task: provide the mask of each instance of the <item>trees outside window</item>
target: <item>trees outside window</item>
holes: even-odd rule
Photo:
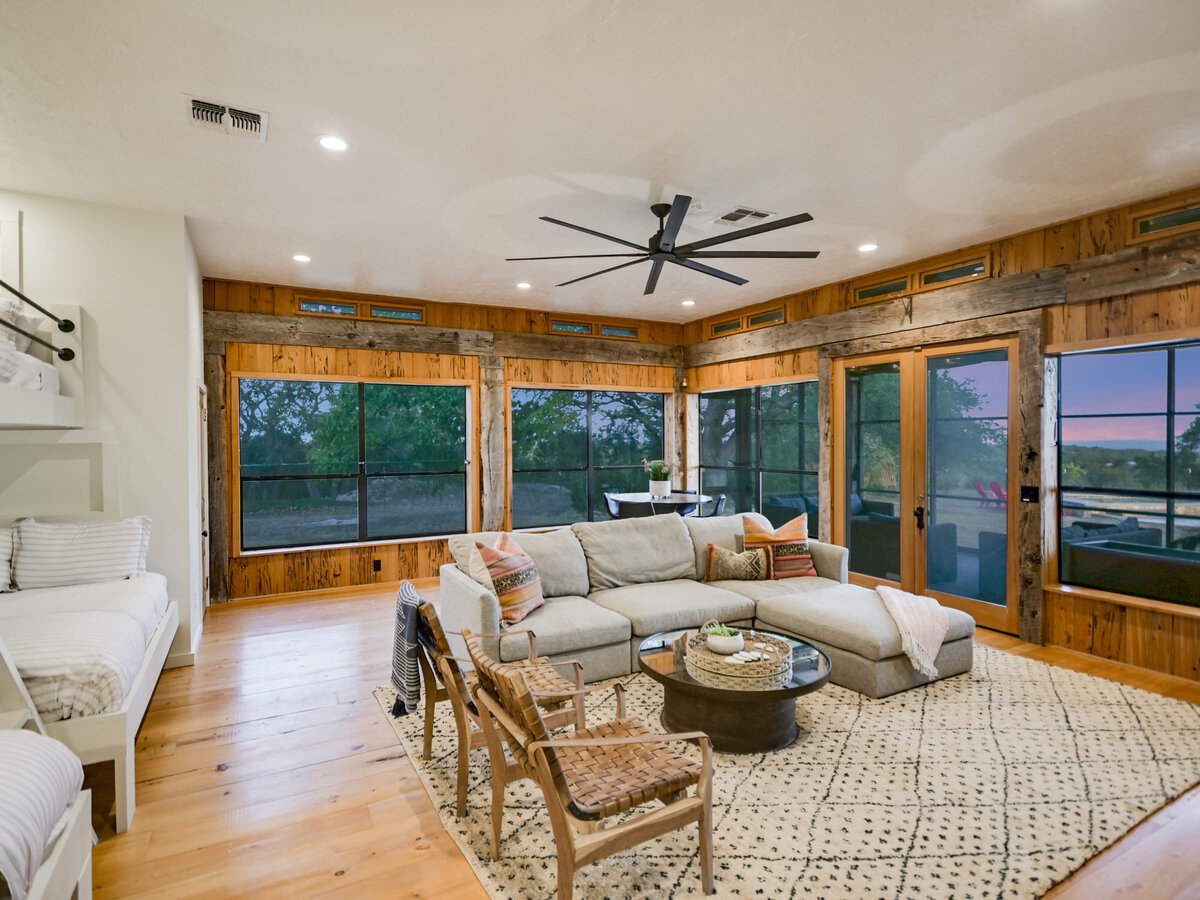
[[[243,550],[295,547],[453,533],[466,531],[467,387],[461,386],[244,378],[238,384],[241,545]]]
[[[561,525],[584,520],[610,519],[603,493],[645,491],[648,481],[642,467],[643,458],[662,458],[664,450],[664,401],[661,393],[622,391],[596,391],[531,388],[512,389],[512,523],[515,528]]]
[[[749,511],[760,511],[777,526],[805,512],[810,512],[810,528],[815,532],[815,511],[818,492],[819,433],[817,416],[818,398],[816,382],[796,382],[700,394],[700,460],[701,492],[710,495],[726,494],[725,514]]]

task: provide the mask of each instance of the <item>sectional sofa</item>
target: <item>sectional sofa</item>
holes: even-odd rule
[[[931,680],[915,671],[902,651],[899,633],[875,591],[848,583],[846,548],[810,540],[816,576],[760,581],[705,581],[709,543],[741,553],[744,536],[741,516],[684,518],[674,514],[581,524],[545,533],[521,533],[515,536],[538,568],[547,602],[512,629],[535,632],[538,652],[554,661],[580,660],[589,682],[637,672],[637,649],[645,637],[660,631],[701,626],[708,619],[787,634],[810,641],[831,656],[833,682],[871,697],[882,697]],[[456,562],[441,567],[441,618],[448,631],[501,632],[500,606],[494,594],[467,574],[475,541],[494,545],[498,532],[451,536],[448,544]],[[971,670],[974,620],[962,611],[948,609],[949,630],[935,663],[942,678]],[[529,646],[522,636],[485,639],[485,651],[504,662],[524,658]],[[457,654],[466,655],[459,639],[451,637]]]

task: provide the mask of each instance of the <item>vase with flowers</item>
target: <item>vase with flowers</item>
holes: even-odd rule
[[[649,493],[652,499],[663,499],[671,495],[671,485],[670,481],[671,465],[663,459],[653,460],[643,459],[644,470],[649,474]]]

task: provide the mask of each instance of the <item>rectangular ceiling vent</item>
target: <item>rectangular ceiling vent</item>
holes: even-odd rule
[[[238,108],[211,101],[187,97],[191,124],[210,130],[218,130],[228,135],[245,137],[261,143],[266,141],[268,116],[266,112]]]
[[[713,223],[729,227],[744,227],[757,224],[774,215],[774,213],[755,209],[745,206],[738,206],[729,212],[715,219]]]

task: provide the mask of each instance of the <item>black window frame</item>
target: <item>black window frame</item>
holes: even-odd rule
[[[819,414],[813,425],[818,431],[818,469],[785,469],[763,466],[763,423],[761,397],[763,389],[773,389],[793,385],[818,385],[817,379],[799,379],[794,381],[757,385],[703,392],[699,394],[698,412],[706,397],[748,390],[752,392],[755,428],[755,465],[741,466],[704,464],[704,442],[702,432],[699,437],[699,454],[698,465],[700,481],[700,492],[705,493],[705,470],[754,473],[754,496],[753,511],[761,514],[763,506],[762,499],[762,487],[763,475],[778,475],[811,476],[816,479],[819,487]],[[698,416],[698,428],[703,429],[704,418],[701,411]],[[815,531],[816,523],[809,523],[810,531]],[[805,403],[804,397],[806,392],[801,391],[801,404]],[[802,440],[800,457],[802,461],[804,456]],[[807,425],[802,414],[801,423]],[[815,407],[819,406],[819,393]]]
[[[310,378],[298,379],[272,373],[239,375],[236,387],[239,452],[237,461],[239,550],[243,553],[252,553],[374,543],[441,536],[459,532],[443,530],[369,535],[368,510],[368,485],[372,479],[393,477],[462,475],[464,503],[464,531],[471,528],[470,478],[471,416],[470,388],[466,385],[431,382],[405,382],[335,378]],[[356,386],[357,392],[358,453],[357,471],[352,473],[277,475],[244,475],[241,458],[241,418],[242,382],[251,380],[266,381],[304,381]],[[369,463],[366,457],[366,387],[369,383],[400,387],[433,387],[462,389],[464,401],[465,451],[462,469],[428,471],[367,471]],[[336,480],[353,481],[357,489],[357,537],[353,539],[339,539],[247,546],[245,539],[245,488],[247,484],[314,480]]]
[[[1066,553],[1062,525],[1068,498],[1077,495],[1102,495],[1116,499],[1108,505],[1085,507],[1089,511],[1118,515],[1122,517],[1146,515],[1146,511],[1123,505],[1120,500],[1159,500],[1163,502],[1164,533],[1162,546],[1170,547],[1175,539],[1176,518],[1193,519],[1197,517],[1176,512],[1177,502],[1193,503],[1200,502],[1200,492],[1176,490],[1176,417],[1200,416],[1200,410],[1177,410],[1176,369],[1176,351],[1200,348],[1200,342],[1189,341],[1172,344],[1110,348],[1064,355],[1064,359],[1086,356],[1119,356],[1123,354],[1159,352],[1165,353],[1167,366],[1165,390],[1165,406],[1163,410],[1110,413],[1063,413],[1063,378],[1060,364],[1058,383],[1058,406],[1055,435],[1059,450],[1057,464],[1058,487],[1059,559]],[[1063,420],[1141,418],[1161,417],[1165,420],[1165,433],[1164,490],[1106,487],[1090,485],[1067,485],[1064,478]],[[1060,570],[1059,577],[1063,583],[1071,583]]]
[[[586,465],[569,467],[559,466],[518,468],[510,454],[510,471],[513,475],[531,473],[584,472],[587,512],[587,521],[597,521],[596,513],[597,507],[594,486],[594,473],[599,471],[638,470],[644,469],[641,461],[632,464],[618,465],[596,465],[594,442],[594,407],[593,398],[595,393],[609,394],[614,393],[635,394],[658,397],[662,420],[662,449],[658,455],[650,458],[661,458],[665,453],[666,431],[666,395],[661,391],[599,387],[593,388],[564,388],[536,385],[515,385],[510,388],[509,401],[512,410],[512,394],[517,391],[553,391],[569,393],[584,393],[587,425],[586,442]],[[514,528],[528,529],[557,527],[572,524],[571,520],[536,524],[513,524]],[[516,487],[514,483],[510,500],[510,513],[515,504]],[[606,505],[602,504],[603,520],[610,518]]]

